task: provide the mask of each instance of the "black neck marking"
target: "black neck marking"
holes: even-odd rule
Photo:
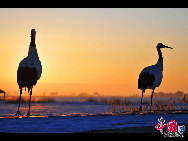
[[[31,37],[30,47],[31,46],[36,46],[35,43],[35,36],[32,32],[30,37]]]
[[[161,50],[158,46],[157,49],[159,57],[158,61],[162,61],[163,59]]]

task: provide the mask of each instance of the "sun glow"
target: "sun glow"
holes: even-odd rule
[[[139,72],[145,67],[156,63],[158,58],[156,47],[157,43],[161,42],[175,49],[172,51],[162,50],[164,58],[164,63],[163,80],[161,86],[156,91],[161,91],[174,92],[178,90],[188,91],[187,83],[188,79],[187,74],[188,68],[186,64],[188,48],[187,37],[188,32],[187,27],[188,21],[185,9],[162,9],[159,11],[155,9],[0,9],[0,31],[1,29],[0,38],[0,67],[0,85],[2,89],[10,94],[18,94],[17,75],[17,71],[19,63],[23,58],[27,56],[30,40],[30,30],[36,28],[36,47],[43,67],[41,77],[37,84],[33,90],[35,95],[41,95],[44,93],[58,92],[59,95],[85,92],[88,93],[98,92],[105,95],[129,95],[141,92],[137,89]],[[175,14],[180,16],[172,16]]]

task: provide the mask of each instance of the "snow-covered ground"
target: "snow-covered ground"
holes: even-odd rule
[[[133,127],[150,126],[154,126],[158,123],[158,119],[162,117],[164,118],[166,122],[168,122],[175,119],[178,125],[182,125],[186,123],[188,123],[188,114],[176,114],[160,115],[156,115],[148,114],[146,115],[124,115],[102,116],[98,115],[92,116],[70,116],[56,117],[34,118],[9,119],[0,119],[0,132],[19,133],[68,133],[95,130],[112,129],[128,127]]]
[[[110,112],[112,106],[101,102],[87,102],[89,101],[80,102],[80,100],[67,100],[62,101],[62,100],[56,102],[50,103],[31,103],[31,115],[45,115],[49,117],[38,117],[10,119],[4,118],[0,118],[0,132],[21,133],[68,133],[85,131],[94,130],[113,129],[129,127],[155,126],[157,124],[160,117],[163,117],[166,122],[165,123],[169,122],[171,120],[176,120],[178,125],[187,124],[188,122],[188,114],[145,114],[141,115],[141,114],[136,115],[126,114],[116,115],[104,114],[102,113]],[[16,113],[18,104],[10,104],[0,101],[0,117],[6,117],[14,115]],[[28,104],[22,104],[20,109],[21,113],[26,114],[28,110]],[[74,116],[63,116],[61,115],[71,114]],[[85,114],[88,116],[80,116]]]

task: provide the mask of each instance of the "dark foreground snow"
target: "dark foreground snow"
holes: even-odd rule
[[[113,129],[129,127],[155,126],[158,122],[158,118],[162,117],[165,119],[165,123],[169,122],[171,120],[176,120],[176,121],[178,125],[182,125],[186,123],[188,123],[188,114],[168,114],[164,115],[160,114],[160,115],[147,114],[145,115],[108,115],[104,116],[100,115],[86,116],[56,116],[52,117],[34,118],[27,118],[11,119],[1,118],[0,121],[0,132],[17,133],[70,133],[77,132],[94,130]]]

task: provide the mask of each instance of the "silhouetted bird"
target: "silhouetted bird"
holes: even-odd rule
[[[40,79],[42,72],[42,66],[40,61],[38,55],[35,42],[35,38],[36,34],[35,29],[32,29],[31,32],[31,40],[29,49],[28,56],[22,60],[19,64],[19,66],[17,72],[17,82],[19,86],[20,92],[19,104],[17,112],[15,115],[21,115],[20,111],[19,110],[21,98],[22,90],[25,86],[25,89],[28,88],[28,94],[30,91],[29,110],[26,116],[30,116],[30,106],[32,91],[33,86],[36,85],[37,81],[38,80]]]
[[[153,90],[151,96],[151,105],[152,107],[152,100],[154,91],[156,87],[159,87],[162,81],[163,75],[163,59],[162,55],[161,48],[168,48],[173,49],[173,48],[166,46],[161,43],[158,43],[156,48],[157,48],[158,53],[159,57],[158,61],[155,65],[149,66],[143,69],[139,76],[138,83],[138,89],[141,89],[142,91],[141,105],[139,109],[141,112],[142,108],[142,103],[143,93],[144,93],[146,89],[151,89]],[[151,107],[150,108],[151,111]]]

